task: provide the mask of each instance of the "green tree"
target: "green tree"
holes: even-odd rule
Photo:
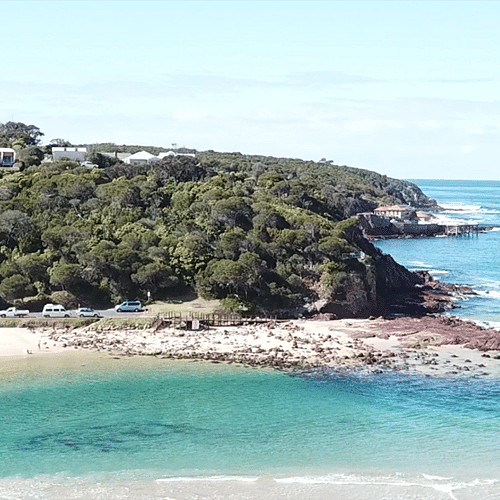
[[[265,266],[257,254],[250,252],[246,252],[241,255],[237,261],[224,259],[218,260],[212,260],[197,281],[200,290],[204,295],[219,298],[223,298],[229,295],[243,296],[246,300],[250,294],[254,295],[258,294],[262,283],[262,277]]]
[[[49,144],[45,146],[44,151],[46,154],[51,155],[53,147],[70,147],[72,146],[71,142],[61,138],[58,138],[50,140]]]
[[[179,283],[179,279],[172,273],[172,269],[170,267],[166,266],[160,262],[156,261],[143,265],[138,268],[137,272],[131,275],[132,281],[140,285],[141,289],[145,291],[149,291],[154,294],[160,290],[165,290],[171,288]]]
[[[68,264],[59,261],[54,263],[51,268],[48,269],[48,273],[50,278],[50,283],[60,287],[64,290],[73,288],[81,283],[81,274],[80,276],[81,269],[78,264]]]
[[[20,150],[17,155],[17,161],[24,167],[29,167],[33,166],[40,165],[44,157],[44,152],[39,147],[32,146],[26,147]]]
[[[48,277],[47,270],[54,258],[54,256],[48,251],[43,252],[40,251],[27,254],[16,259],[16,263],[21,273],[27,277],[32,282],[48,282]]]
[[[35,293],[35,289],[28,278],[20,274],[15,274],[9,277],[4,278],[0,284],[0,295],[5,301],[10,302],[15,299],[24,297],[32,295]]]
[[[27,125],[21,122],[14,122],[10,121],[4,124],[0,123],[0,147],[11,147],[14,140],[22,140],[26,146],[38,146],[41,142],[41,137],[44,135],[39,128],[33,125]]]
[[[25,213],[19,210],[6,210],[0,213],[0,241],[2,242],[10,248],[15,248],[21,241],[25,249],[30,243],[38,239],[39,235],[39,229],[35,221],[34,221]]]

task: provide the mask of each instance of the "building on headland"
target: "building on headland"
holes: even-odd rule
[[[189,153],[180,153],[173,151],[169,151],[167,152],[163,152],[159,153],[158,158],[160,160],[166,157],[173,157],[182,156],[195,157],[195,154]]]
[[[86,147],[52,147],[52,160],[55,161],[64,158],[71,160],[83,162],[85,159],[87,152]]]
[[[397,238],[401,236],[400,230],[393,224],[389,218],[373,213],[357,213],[358,224],[362,231],[364,236],[368,239],[378,239]]]
[[[135,153],[127,157],[123,160],[125,164],[126,163],[132,165],[142,165],[150,163],[154,158],[158,158],[153,155],[152,154],[145,151],[142,151]]]
[[[16,153],[14,149],[10,148],[0,148],[0,166],[3,167],[9,167],[13,166],[16,160]]]
[[[419,222],[428,222],[432,220],[433,218],[431,214],[421,211],[417,210],[416,212],[416,216]]]
[[[98,154],[111,158],[114,158],[123,161],[127,158],[131,156],[131,154],[130,153],[112,152],[98,152]]]
[[[401,205],[392,205],[388,206],[377,207],[374,211],[374,214],[390,218],[395,218],[403,220],[408,220],[416,218],[416,210],[410,207]]]
[[[99,152],[101,155],[117,159],[127,164],[134,165],[142,165],[151,164],[161,160],[165,158],[178,157],[180,156],[195,157],[195,154],[189,153],[181,153],[174,151],[162,152],[155,156],[148,152],[144,151],[140,151],[133,154],[129,153],[113,152]]]
[[[399,206],[393,206],[376,208],[373,213],[361,213],[357,215],[359,225],[365,237],[369,239],[405,238],[444,235],[449,236],[469,235],[478,233],[486,230],[487,228],[479,227],[477,223],[453,221],[447,223],[440,222],[430,214],[409,207]]]

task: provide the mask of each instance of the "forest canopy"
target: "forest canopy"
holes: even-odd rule
[[[194,156],[171,156],[151,164],[136,166],[118,162],[103,168],[87,168],[68,160],[43,163],[18,171],[2,171],[0,181],[0,297],[9,304],[18,299],[34,304],[53,299],[71,306],[82,304],[104,307],[125,299],[146,299],[149,293],[155,299],[169,299],[192,289],[204,297],[221,298],[228,308],[249,311],[267,311],[301,307],[324,298],[335,299],[345,295],[344,285],[355,275],[361,277],[369,275],[370,259],[362,255],[359,245],[347,235],[356,222],[354,215],[387,203],[419,204],[428,201],[416,186],[371,172],[319,162],[228,153],[199,152]],[[31,130],[34,144],[39,137],[37,130]]]

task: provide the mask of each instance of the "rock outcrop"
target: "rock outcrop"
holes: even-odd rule
[[[318,306],[318,312],[335,318],[381,316],[387,317],[404,316],[423,316],[430,313],[439,313],[456,307],[457,298],[475,293],[468,287],[441,283],[425,271],[413,272],[400,265],[389,255],[384,254],[365,238],[358,227],[351,227],[344,235],[351,245],[359,249],[362,256],[351,266],[352,270],[346,277],[343,283],[343,296],[339,298],[324,299]]]

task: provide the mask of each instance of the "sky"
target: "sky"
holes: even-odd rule
[[[500,179],[500,84],[500,1],[492,1],[224,1],[91,1],[0,0],[1,24],[0,122],[15,121],[38,126],[44,134],[44,144],[58,137],[76,144],[105,142],[189,148],[316,160],[324,158],[337,164],[369,169],[396,178]]]

